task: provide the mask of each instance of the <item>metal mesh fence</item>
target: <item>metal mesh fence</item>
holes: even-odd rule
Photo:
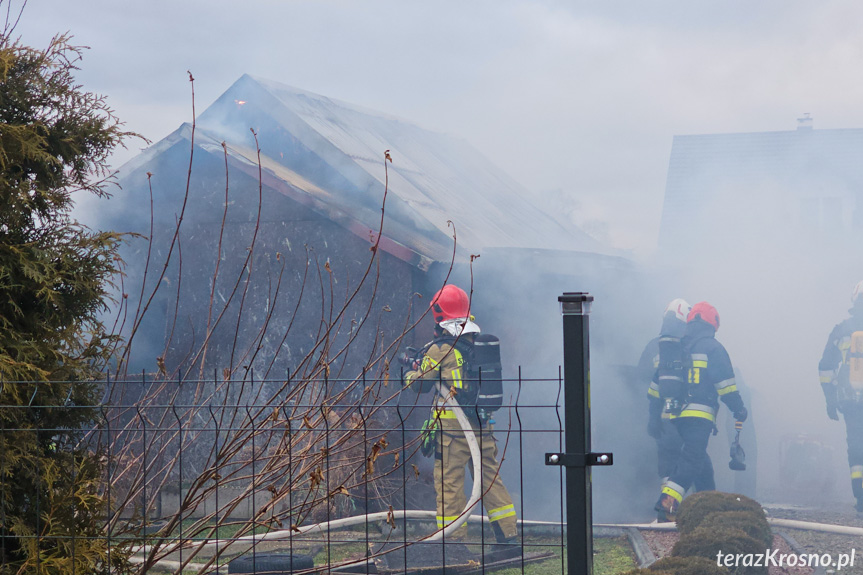
[[[104,571],[200,573],[295,572],[408,573],[474,573],[512,567],[524,572],[564,573],[563,469],[543,466],[543,452],[563,450],[562,379],[529,379],[518,377],[504,382],[504,405],[490,416],[469,405],[462,406],[478,451],[470,451],[466,466],[448,465],[449,442],[464,442],[466,436],[433,393],[420,395],[403,388],[398,376],[372,380],[256,380],[252,371],[244,380],[206,379],[166,379],[155,375],[68,384],[70,391],[64,405],[41,405],[38,383],[4,382],[4,386],[27,386],[28,405],[0,405],[2,445],[31,444],[43,451],[35,464],[14,460],[11,448],[0,452],[0,492],[8,493],[29,474],[34,484],[27,501],[0,500],[0,549],[7,572],[25,546],[47,561],[60,554],[70,557],[71,573],[85,563],[74,558],[99,543]],[[81,489],[74,474],[98,471],[87,487],[96,502],[95,529],[75,523],[83,500],[73,492],[64,500],[56,491]],[[74,386],[96,384],[103,398],[97,406],[74,405]],[[40,426],[43,420],[60,421],[75,411],[86,411],[88,424],[79,428]],[[512,514],[495,493],[503,483],[512,497]],[[30,531],[16,528],[15,520],[24,515],[34,522]],[[518,533],[507,535],[501,527],[512,522],[517,517]],[[71,506],[66,516],[53,512],[64,501]],[[450,499],[468,502],[454,515]],[[428,437],[426,421],[434,422],[435,437]],[[50,478],[52,473],[66,473],[65,481]],[[450,528],[464,517],[466,527]]]

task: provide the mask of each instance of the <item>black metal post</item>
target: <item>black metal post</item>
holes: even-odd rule
[[[589,357],[589,310],[594,297],[581,293],[568,293],[559,297],[563,319],[564,357],[565,446],[567,453],[589,453],[591,448]],[[567,538],[568,575],[589,575],[593,573],[592,510],[591,475],[590,467],[586,466],[582,469],[566,469]]]
[[[564,381],[565,453],[546,453],[546,465],[566,465],[566,491],[567,557],[569,575],[591,575],[593,570],[592,505],[591,465],[613,465],[613,456],[609,453],[591,453],[589,330],[588,318],[593,298],[585,292],[564,293],[559,299],[563,316],[564,362]]]

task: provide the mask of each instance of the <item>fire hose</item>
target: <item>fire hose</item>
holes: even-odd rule
[[[437,531],[426,540],[433,541],[440,540],[449,535],[467,521],[468,516],[481,497],[481,482],[482,478],[481,463],[482,458],[478,443],[471,424],[456,400],[449,394],[444,394],[441,384],[437,382],[436,390],[443,398],[446,406],[455,414],[456,418],[464,433],[471,455],[473,466],[473,482],[471,495],[465,507],[457,519],[442,530]]]
[[[859,536],[863,536],[863,528],[850,526],[795,520],[767,517],[766,520],[771,526],[788,528],[802,530],[806,530],[845,535]],[[661,523],[653,522],[655,523],[626,524],[628,523],[610,524],[594,524],[593,527],[598,528],[602,527],[609,528],[635,528],[640,530],[657,531],[676,531],[678,526],[673,522]]]

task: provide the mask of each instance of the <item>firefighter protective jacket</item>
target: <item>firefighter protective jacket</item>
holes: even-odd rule
[[[829,337],[819,364],[819,375],[822,386],[830,384],[838,386],[838,390],[843,394],[843,399],[850,400],[854,394],[849,388],[847,373],[841,369],[847,363],[847,356],[851,346],[851,337],[854,332],[863,330],[863,306],[856,306],[849,310],[851,316],[835,326]]]
[[[640,357],[637,367],[637,376],[640,382],[648,382],[648,397],[659,399],[658,392],[654,393],[652,389],[656,386],[651,382],[659,365],[659,343],[661,336],[658,336],[649,341]]]
[[[658,336],[651,340],[644,349],[638,363],[637,370],[639,381],[649,381],[647,393],[649,401],[649,416],[651,419],[661,417],[663,406],[659,394],[657,383],[653,381],[654,377],[659,366],[659,342],[662,336]]]
[[[736,385],[733,368],[728,354],[723,345],[715,339],[715,331],[712,325],[699,319],[688,322],[683,343],[691,358],[691,364],[687,374],[688,397],[679,417],[697,417],[707,419],[714,422],[718,411],[720,398],[734,414],[745,408]]]
[[[435,338],[424,354],[418,370],[408,372],[405,376],[405,382],[414,392],[421,393],[434,389],[434,383],[441,382],[445,388],[454,390],[455,398],[464,407],[463,398],[459,398],[459,391],[465,390],[465,378],[466,358],[455,338],[447,335]],[[439,396],[436,400],[436,411],[441,419],[456,418],[449,409],[444,407],[444,401]],[[473,335],[462,335],[457,341],[469,344],[472,339]]]

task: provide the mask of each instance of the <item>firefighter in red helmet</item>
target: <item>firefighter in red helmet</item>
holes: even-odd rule
[[[684,299],[678,298],[671,301],[665,309],[659,335],[648,343],[639,361],[638,370],[640,380],[648,383],[648,434],[656,440],[657,452],[658,474],[663,483],[675,469],[681,448],[682,441],[672,418],[675,408],[674,401],[680,387],[684,385],[685,374],[681,372],[683,348],[682,340],[687,326],[687,319],[691,306]],[[706,469],[704,474],[695,478],[694,484],[697,491],[713,489],[713,469]]]
[[[676,426],[682,441],[681,451],[673,472],[663,484],[655,509],[669,520],[674,520],[678,506],[689,488],[698,477],[712,476],[712,463],[707,452],[708,441],[714,429],[720,399],[726,404],[737,421],[742,422],[747,419],[748,414],[736,385],[733,368],[727,350],[714,338],[720,324],[719,316],[715,308],[707,302],[701,302],[692,306],[687,318],[687,324],[683,341],[683,369],[685,373],[684,383],[673,403],[675,407],[669,415]]]
[[[405,377],[405,382],[414,392],[421,393],[433,389],[436,382],[441,384],[441,391],[456,400],[470,421],[481,450],[482,488],[482,500],[498,542],[505,544],[508,552],[517,549],[516,511],[512,499],[499,475],[498,449],[493,434],[493,421],[477,407],[477,384],[470,374],[470,363],[474,354],[474,340],[479,337],[480,329],[470,313],[470,300],[465,291],[455,285],[446,285],[431,298],[430,311],[435,321],[434,338],[422,351],[422,355]],[[472,461],[466,433],[460,426],[453,411],[446,406],[442,397],[437,396],[427,428],[432,430],[435,462],[434,479],[437,501],[437,527],[441,529],[456,520],[462,514],[467,503],[464,490],[466,466]],[[454,540],[464,539],[467,533],[466,522],[452,534]]]

